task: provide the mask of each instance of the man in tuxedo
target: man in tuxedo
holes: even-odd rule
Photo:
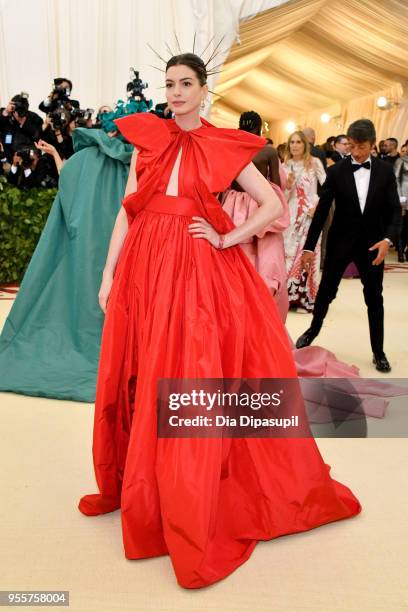
[[[331,159],[336,163],[340,161],[349,155],[349,142],[347,136],[344,134],[336,136],[334,143],[334,151],[332,154]]]
[[[302,263],[307,272],[313,258],[313,253],[333,199],[336,204],[333,220],[328,236],[326,256],[319,288],[316,298],[311,326],[297,340],[296,347],[301,348],[310,345],[319,333],[330,304],[334,300],[344,271],[349,263],[354,261],[358,269],[363,286],[364,298],[367,306],[373,362],[379,372],[388,372],[392,369],[383,350],[384,328],[384,316],[382,290],[384,259],[392,242],[398,234],[401,218],[399,199],[392,165],[369,155],[376,138],[374,125],[370,120],[362,119],[351,124],[347,133],[350,145],[350,156],[330,167],[305,243]]]

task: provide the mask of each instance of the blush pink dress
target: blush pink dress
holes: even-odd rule
[[[265,282],[273,296],[283,322],[285,322],[289,306],[286,282],[286,268],[282,233],[288,226],[290,221],[288,204],[280,188],[271,182],[271,184],[283,207],[283,213],[280,218],[273,222],[256,235],[241,243],[240,246]],[[224,210],[230,217],[236,227],[241,225],[258,209],[258,204],[248,193],[230,189],[223,193],[222,206]]]

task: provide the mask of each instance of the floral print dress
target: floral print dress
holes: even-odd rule
[[[284,241],[287,276],[287,284],[290,307],[297,306],[309,312],[313,312],[315,298],[317,293],[319,282],[320,256],[320,238],[316,247],[312,264],[308,273],[302,269],[301,260],[303,249],[312,219],[313,212],[318,202],[317,188],[318,182],[322,185],[326,177],[325,171],[320,160],[313,157],[309,168],[305,168],[303,160],[298,161],[290,160],[283,165],[286,174],[293,172],[295,176],[295,180],[291,188],[286,190],[285,194],[288,200],[290,213],[290,225],[284,233]]]

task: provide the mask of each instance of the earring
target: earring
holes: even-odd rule
[[[203,98],[201,102],[200,108],[203,110],[205,109],[205,99]]]

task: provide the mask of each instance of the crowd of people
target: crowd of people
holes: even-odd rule
[[[269,139],[265,149],[270,149],[270,159],[276,158],[279,165],[274,178],[271,169],[262,167],[262,159],[268,156],[261,152],[252,160],[263,175],[282,190],[287,209],[279,221],[255,237],[250,245],[241,245],[267,283],[281,312],[286,316],[287,309],[313,314],[312,326],[296,341],[297,349],[310,345],[319,333],[330,304],[335,297],[342,276],[358,276],[361,280],[368,312],[373,361],[378,371],[388,372],[392,369],[383,350],[383,310],[382,283],[385,257],[391,244],[397,248],[399,261],[408,260],[407,245],[407,224],[408,166],[407,143],[398,151],[398,139],[390,138],[380,142],[377,151],[375,126],[368,120],[359,120],[350,126],[347,133],[331,137],[321,146],[315,146],[315,131],[309,127],[293,132],[286,143],[280,144],[272,156],[273,142]],[[256,204],[238,193],[239,186],[233,185],[228,194],[222,196],[224,208],[237,226],[249,217]],[[241,115],[240,128],[261,135],[262,118],[252,111]],[[379,180],[383,181],[381,198],[377,198],[373,180]],[[273,232],[283,234],[283,245],[271,241]],[[323,268],[322,279],[318,271]]]
[[[72,139],[72,134],[76,127],[101,128],[101,115],[112,111],[111,107],[104,105],[98,110],[95,121],[92,119],[93,109],[81,109],[79,101],[71,98],[72,82],[66,78],[56,78],[51,92],[39,105],[38,109],[44,116],[30,110],[29,95],[23,92],[12,97],[7,106],[0,108],[0,174],[5,175],[10,183],[20,188],[45,187],[56,187],[63,162],[73,155],[74,151]]]
[[[95,394],[93,457],[99,492],[80,497],[79,511],[91,517],[120,509],[126,559],[139,559],[170,554],[180,586],[197,589],[223,579],[249,558],[257,542],[307,530],[357,515],[362,506],[350,489],[333,478],[312,437],[225,436],[225,429],[213,439],[190,434],[180,441],[174,433],[161,440],[157,419],[157,380],[270,379],[330,376],[330,363],[336,363],[336,376],[358,376],[354,367],[343,364],[321,347],[312,347],[347,266],[354,262],[361,277],[368,316],[373,362],[378,371],[389,372],[391,368],[383,350],[384,316],[382,297],[383,263],[391,243],[398,244],[405,181],[399,178],[400,194],[397,189],[397,160],[378,160],[375,155],[376,130],[369,118],[355,121],[328,146],[316,147],[313,129],[296,130],[278,150],[261,138],[263,120],[254,110],[241,115],[238,130],[216,128],[199,115],[208,93],[206,65],[201,57],[190,53],[173,56],[166,64],[167,122],[146,113],[125,114],[114,122],[122,138],[106,138],[101,130],[76,130],[83,142],[61,172],[60,186],[43,232],[2,333],[0,389],[63,399],[80,399],[81,387]],[[19,98],[2,110],[10,175],[22,148],[14,148],[26,127],[36,148],[59,163],[72,154],[72,131],[77,128],[79,104],[69,99],[71,84],[64,78],[40,107],[49,120],[39,123]],[[313,313],[311,325],[293,345],[284,324],[289,306]],[[320,286],[321,233],[329,225]],[[303,402],[291,396],[291,415],[298,404],[303,419]],[[390,138],[386,156],[396,157]],[[320,354],[323,366],[316,372],[316,355]],[[57,118],[64,114],[63,130]]]
[[[291,189],[293,215],[292,224],[297,231],[293,231],[292,242],[286,241],[287,252],[293,252],[293,244],[302,242],[301,233],[308,229],[319,197],[322,173],[322,165],[324,169],[323,182],[324,182],[327,169],[336,163],[350,156],[350,145],[346,134],[341,134],[327,138],[326,142],[321,145],[315,145],[315,132],[312,128],[306,127],[301,132],[296,132],[290,136],[287,143],[280,144],[277,148],[280,161],[287,172],[294,169],[297,161],[297,171],[294,176],[289,172],[288,179]],[[373,145],[370,152],[370,156],[378,158],[392,164],[397,181],[397,186],[400,199],[402,218],[402,226],[395,245],[398,253],[398,261],[402,263],[408,260],[408,219],[407,208],[408,186],[408,138],[400,148],[397,138],[391,137]],[[298,306],[308,311],[314,310],[309,305],[314,302],[316,295],[316,284],[309,275],[309,285],[304,292],[301,281],[295,276],[291,283],[299,291],[292,291],[291,304],[294,308]],[[314,167],[320,170],[320,176],[316,171],[311,173],[314,175],[312,190],[308,195],[307,212],[307,218],[300,219],[301,212],[299,208],[300,200],[305,198],[304,185],[309,183],[305,175],[310,164],[310,157],[315,158]],[[313,269],[315,282],[320,259],[320,250],[324,259],[327,232],[333,215],[333,209],[329,214],[329,219],[324,229],[321,244],[317,246]],[[293,138],[299,142],[300,134],[304,134],[304,142],[299,162],[293,154],[295,145]],[[345,277],[358,277],[358,272],[352,263],[345,272]]]
[[[325,259],[327,235],[335,213],[335,202],[331,203],[321,236],[314,245],[306,268],[304,264],[304,249],[329,168],[351,157],[351,144],[349,135],[344,133],[329,137],[323,145],[316,145],[315,131],[309,126],[290,134],[286,143],[279,144],[275,150],[272,140],[254,159],[254,163],[279,191],[287,206],[286,217],[242,247],[263,276],[275,297],[282,314],[289,309],[313,314],[319,287],[320,270]],[[6,175],[8,182],[20,188],[43,187],[57,187],[62,164],[74,154],[72,132],[78,127],[101,129],[104,116],[114,111],[108,104],[99,108],[94,122],[92,109],[81,109],[79,101],[71,98],[72,82],[66,78],[56,78],[51,92],[38,108],[45,115],[43,119],[29,108],[28,95],[24,93],[13,96],[7,106],[0,109],[0,173]],[[391,137],[381,141],[377,145],[372,137],[368,159],[378,158],[392,166],[396,178],[403,221],[394,240],[400,262],[408,261],[408,216],[407,212],[408,182],[408,140],[399,148],[398,139]],[[228,191],[222,194],[220,198],[225,209],[237,225],[249,216],[256,203],[251,203],[238,183],[233,183]],[[261,135],[263,123],[262,118],[254,111],[242,113],[239,125],[240,129]],[[361,272],[351,260],[343,272],[343,276],[361,276]],[[135,73],[136,79],[129,85],[141,98],[144,85]],[[160,108],[163,117],[171,118],[167,108]],[[279,241],[283,242],[277,250],[275,246]],[[277,251],[284,254],[278,258]]]
[[[145,98],[143,91],[147,86],[139,77],[139,73],[133,69],[133,78],[127,85],[127,104],[119,100],[115,109],[105,103],[96,112],[91,108],[82,108],[79,101],[70,97],[73,85],[70,79],[63,77],[54,78],[52,92],[37,106],[43,117],[30,109],[28,93],[23,92],[12,97],[7,106],[0,108],[0,174],[5,175],[10,183],[20,188],[45,187],[57,187],[61,168],[64,162],[74,154],[73,135],[75,128],[99,129],[103,127],[110,137],[117,136],[117,130],[112,120],[120,115],[124,106],[126,113],[148,111],[164,118],[170,118],[165,104],[158,104],[151,111],[152,101]]]

